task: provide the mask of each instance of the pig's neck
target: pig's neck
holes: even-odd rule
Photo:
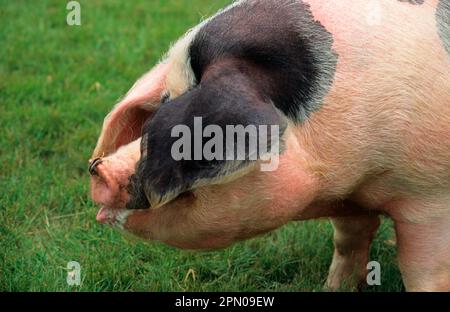
[[[280,157],[280,164],[278,170],[272,175],[268,175],[269,186],[267,186],[275,192],[273,203],[278,209],[290,211],[294,215],[293,220],[305,220],[330,217],[356,215],[361,213],[361,209],[353,202],[335,199],[340,197],[328,197],[327,192],[326,174],[323,172],[326,168],[323,163],[317,161],[316,155],[311,155],[309,151],[303,146],[304,138],[304,134],[302,130],[292,124],[287,130],[284,137],[285,147],[285,151]]]

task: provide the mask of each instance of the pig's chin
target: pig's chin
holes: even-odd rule
[[[132,214],[137,211],[145,211],[152,208],[140,209],[132,209],[134,210],[123,208],[113,208],[106,206],[102,206],[99,210],[97,214],[96,219],[99,223],[107,225],[118,228],[123,230],[128,217]],[[174,199],[168,203],[158,208],[159,209],[164,209],[165,206],[177,204],[188,205],[192,205],[192,203],[196,197],[192,191],[188,191],[179,195]]]
[[[99,223],[105,224],[123,229],[125,223],[128,217],[132,212],[131,210],[121,209],[114,209],[104,206],[105,207],[101,207],[97,214],[96,219]]]

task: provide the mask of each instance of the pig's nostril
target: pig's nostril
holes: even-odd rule
[[[99,175],[97,170],[97,166],[103,162],[104,161],[100,158],[97,158],[89,162],[89,167],[88,169],[91,176],[97,176]]]

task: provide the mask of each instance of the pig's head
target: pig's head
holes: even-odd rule
[[[332,38],[312,17],[307,6],[299,2],[297,8],[301,18],[291,12],[292,6],[279,6],[277,2],[248,1],[238,3],[192,30],[171,49],[166,61],[141,78],[122,101],[107,117],[90,165],[92,197],[102,207],[97,216],[99,222],[117,224],[126,230],[146,239],[159,240],[178,247],[198,249],[225,247],[235,241],[272,230],[295,218],[316,196],[318,182],[311,169],[309,156],[300,145],[298,124],[304,121],[320,104],[328,89],[336,63],[336,57],[331,50]],[[237,140],[226,135],[228,126],[253,126],[258,132],[245,135],[244,152],[239,155]],[[269,171],[260,170],[272,146],[280,147],[281,154],[275,170]],[[266,149],[260,149],[262,142],[258,140],[257,146],[250,146],[251,139],[262,135],[264,126],[267,130]],[[204,152],[208,146],[214,157],[209,159]],[[183,132],[185,141],[181,148],[179,140]],[[212,137],[217,145],[210,147]]]
[[[230,69],[229,65],[212,68],[197,87],[174,99],[163,100],[167,93],[166,80],[172,64],[168,63],[159,65],[138,81],[129,93],[107,117],[97,146],[90,163],[92,199],[102,207],[96,216],[99,222],[118,226],[140,237],[151,240],[159,240],[178,247],[194,249],[207,249],[224,247],[236,241],[272,230],[295,218],[304,207],[313,200],[315,189],[315,178],[304,168],[308,167],[305,153],[298,144],[295,129],[267,98],[260,94],[257,87],[239,70]],[[251,159],[252,150],[247,145],[242,160],[227,160],[227,153],[223,151],[224,160],[195,160],[195,129],[194,116],[202,118],[202,131],[213,124],[226,134],[226,126],[243,125],[268,126],[268,150],[279,142],[281,154],[274,171],[261,171],[262,166],[273,160],[264,161],[260,159],[264,154],[256,152],[256,160]],[[187,154],[187,159],[176,159],[173,154],[173,148],[179,140],[172,132],[180,125],[190,130],[192,151]],[[274,125],[279,129],[280,140],[270,135]],[[206,143],[204,137],[200,142],[201,152]],[[227,146],[225,137],[216,142]],[[233,154],[237,156],[235,144]]]

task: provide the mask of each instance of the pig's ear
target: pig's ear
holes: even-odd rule
[[[165,92],[165,82],[170,66],[168,63],[161,63],[149,72],[139,79],[127,94],[105,118],[102,131],[93,154],[92,159],[105,156],[114,152],[120,147],[129,143],[140,137],[143,125],[154,112],[160,102],[162,94]]]
[[[269,99],[256,90],[253,84],[239,75],[202,83],[191,91],[159,107],[152,119],[147,122],[144,128],[141,146],[141,159],[138,164],[136,174],[130,178],[129,192],[131,200],[127,208],[136,209],[142,208],[144,197],[148,200],[150,207],[157,208],[172,200],[182,193],[206,185],[226,183],[239,177],[255,167],[260,159],[267,156],[273,146],[277,154],[279,151],[280,139],[287,125],[285,117],[281,115]],[[239,144],[239,135],[245,136],[244,144]],[[229,135],[230,129],[238,132],[237,136]],[[257,139],[260,135],[267,141],[262,142]],[[213,160],[210,153],[208,157],[205,152],[214,152]],[[239,131],[245,128],[250,132]],[[249,143],[256,141],[256,145]]]

